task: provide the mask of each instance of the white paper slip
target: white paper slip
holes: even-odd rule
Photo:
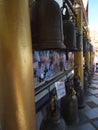
[[[66,95],[65,84],[66,83],[62,82],[58,81],[59,82],[55,82],[55,85],[57,94],[57,98],[60,99],[64,96]]]

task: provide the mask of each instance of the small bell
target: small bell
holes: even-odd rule
[[[86,93],[88,89],[89,84],[88,81],[88,73],[84,67],[84,92]]]
[[[84,35],[83,38],[83,52],[87,52],[88,50],[87,43],[87,39]]]
[[[41,123],[40,130],[66,130],[66,126],[64,121],[60,114],[59,107],[58,106],[56,94],[52,93],[50,95],[50,100],[48,106],[47,105],[46,117],[44,117]]]
[[[63,28],[64,34],[64,44],[66,45],[66,49],[70,51],[72,51],[77,50],[76,45],[76,33],[75,26],[73,22],[69,20],[64,20]]]
[[[83,108],[84,106],[84,91],[82,86],[80,86],[80,76],[78,75],[78,71],[77,67],[75,71],[74,82],[74,88],[76,92],[76,95],[78,99],[78,108]]]
[[[90,52],[94,52],[94,49],[92,44],[90,44]]]
[[[76,40],[77,50],[80,51],[82,50],[82,36],[79,30],[77,28],[76,33]]]
[[[64,2],[62,9],[63,19],[63,25],[64,39],[64,43],[66,47],[67,50],[72,51],[77,50],[76,45],[76,34],[75,23],[70,20],[70,16],[68,10],[68,8],[65,4]],[[64,8],[66,10],[67,11],[63,12]]]
[[[72,125],[78,123],[79,119],[78,111],[78,107],[76,93],[73,87],[71,86],[70,85],[66,96],[62,97],[61,100],[61,104],[59,105],[61,105],[60,109],[61,107],[60,112],[61,110],[61,115],[62,115],[67,125]]]

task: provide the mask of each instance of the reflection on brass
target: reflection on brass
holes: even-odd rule
[[[34,85],[32,82],[32,53],[31,39],[30,28],[29,8],[28,4],[28,0],[0,0],[0,125],[2,129],[3,130],[36,130],[36,124],[34,96]]]

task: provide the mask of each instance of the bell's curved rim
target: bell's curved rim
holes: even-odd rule
[[[47,45],[45,46],[40,46],[44,44],[43,43],[41,44],[42,43],[34,44],[36,43],[32,44],[33,51],[34,50],[59,50],[57,49],[62,50],[66,50],[66,47],[63,42],[57,42],[55,43],[54,41],[54,45],[52,45],[48,43],[49,44],[45,43]],[[57,47],[56,45],[57,43]]]

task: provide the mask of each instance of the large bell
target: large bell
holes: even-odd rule
[[[87,52],[88,50],[87,39],[84,35],[83,37],[83,52]]]
[[[63,26],[64,36],[64,44],[66,45],[66,49],[70,51],[74,51],[77,50],[76,45],[76,33],[75,24],[70,20],[66,20],[66,18],[63,22]]]
[[[90,52],[90,48],[91,46],[88,40],[87,44],[87,48],[88,52]]]
[[[43,50],[49,49],[47,50],[52,49],[62,49],[66,48],[63,42],[64,42],[63,33],[63,29],[62,14],[59,6],[57,2],[53,0],[35,0],[37,1],[33,2],[31,9],[31,29],[32,37],[33,49],[38,49],[36,50],[45,49]]]
[[[88,73],[86,69],[85,67],[84,70],[84,92],[87,93],[89,85],[88,80],[88,76],[89,78]]]
[[[63,5],[61,9],[63,18],[63,25],[64,39],[64,43],[66,47],[67,50],[69,51],[73,51],[77,50],[76,45],[76,32],[75,23],[74,22],[70,20],[70,16],[69,12],[68,7],[67,7],[65,2],[63,2]]]
[[[56,98],[55,94],[52,94],[48,105],[46,111],[46,117],[44,117],[41,123],[40,130],[66,130],[66,126],[64,121],[60,114],[60,113],[56,99]]]
[[[76,33],[76,40],[77,50],[80,51],[82,50],[82,36],[79,30],[77,28]]]
[[[77,98],[75,94],[76,94],[74,89],[73,88],[69,86],[69,90],[66,91],[68,91],[66,96],[62,97],[61,99],[60,106],[61,104],[60,110],[63,117],[67,125],[71,125],[75,124],[79,122],[78,107]]]
[[[78,74],[78,69],[76,67],[74,78],[73,76],[74,84],[74,88],[76,92],[76,94],[78,101],[78,108],[83,108],[85,106],[84,103],[84,91],[82,86],[80,86],[80,76]]]
[[[92,44],[90,42],[90,52],[94,52],[94,49]]]

